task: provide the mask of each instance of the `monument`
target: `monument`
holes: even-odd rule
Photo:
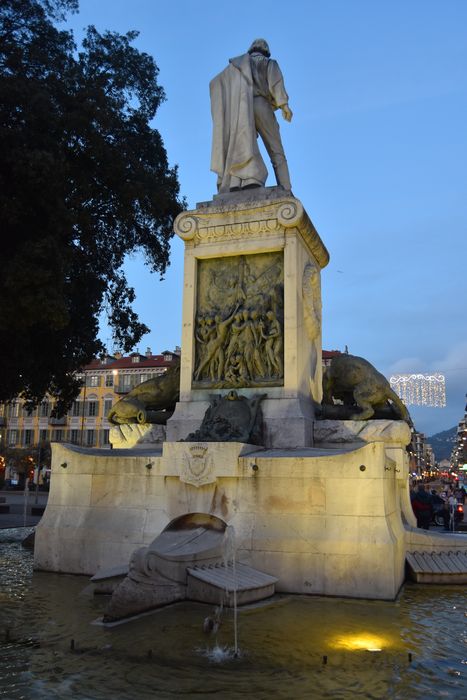
[[[292,194],[287,164],[274,111],[280,108],[287,121],[292,117],[279,65],[270,58],[268,44],[255,39],[248,53],[234,59],[210,84],[214,127],[212,167],[217,174],[218,194],[177,217],[173,228],[185,245],[181,366],[163,382],[141,387],[114,407],[113,418],[120,433],[115,446],[127,445],[130,449],[96,450],[54,444],[50,500],[36,534],[35,566],[40,569],[93,575],[96,587],[115,589],[107,617],[112,620],[183,598],[215,601],[230,584],[246,603],[274,592],[394,599],[404,581],[406,556],[414,552],[467,551],[466,536],[433,534],[418,530],[409,499],[407,446],[411,436],[408,414],[383,377],[363,359],[348,356],[332,367],[325,380],[326,399],[323,405],[320,274],[330,257],[301,201]],[[234,527],[241,574],[236,583],[228,577],[229,563],[222,560],[223,541]],[[278,186],[266,187],[266,170],[256,143],[257,133],[264,141],[275,171]],[[161,446],[145,439],[155,422],[166,421],[166,438]]]
[[[271,159],[278,185],[290,192],[291,186],[288,167],[274,111],[280,108],[284,119],[290,123],[292,116],[282,74],[276,61],[270,58],[269,46],[264,39],[256,39],[252,43],[247,53],[229,61],[228,67],[212,80],[210,86],[213,132],[211,169],[218,174],[218,191],[222,193],[263,186],[267,178],[267,171],[257,144],[257,135],[259,134]]]

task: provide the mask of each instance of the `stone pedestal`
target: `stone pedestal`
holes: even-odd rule
[[[313,401],[321,402],[321,314],[320,271],[329,261],[328,253],[300,201],[276,186],[217,196],[213,201],[199,204],[195,210],[182,213],[175,221],[175,231],[185,242],[185,257],[180,401],[173,416],[167,424],[167,440],[176,442],[198,428],[209,404],[209,395],[235,390],[247,397],[261,392],[268,395],[262,403],[265,427],[265,447],[302,447],[312,445]],[[250,326],[250,342],[237,340],[245,325]]]
[[[147,449],[156,445],[160,445],[166,440],[166,429],[164,425],[160,425],[147,423],[142,424],[134,423],[126,423],[111,427],[109,439],[113,449],[127,449],[136,448]]]

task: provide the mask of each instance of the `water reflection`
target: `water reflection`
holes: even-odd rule
[[[203,622],[210,610],[206,605],[185,602],[110,629],[90,624],[101,615],[106,600],[83,593],[89,580],[83,577],[32,572],[32,554],[20,546],[17,531],[0,531],[0,698],[76,698],[82,700],[153,698],[205,698],[217,693],[223,698],[356,698],[464,698],[467,667],[467,614],[464,588],[407,586],[396,603],[291,596],[279,598],[269,605],[239,611],[238,626],[239,658],[234,658],[233,612],[224,610],[222,622],[216,635],[205,636]]]

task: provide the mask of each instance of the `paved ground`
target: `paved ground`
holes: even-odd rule
[[[41,514],[32,515],[31,510],[38,507],[45,507],[47,503],[48,492],[39,492],[36,497],[36,493],[32,491],[25,495],[24,492],[11,491],[0,491],[0,528],[29,527],[36,525],[41,518]],[[8,513],[1,512],[6,504],[10,508]]]

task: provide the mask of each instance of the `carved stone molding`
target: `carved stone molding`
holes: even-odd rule
[[[233,240],[242,238],[246,235],[259,236],[283,230],[277,219],[263,219],[260,220],[232,223],[221,225],[206,226],[198,229],[195,235],[195,245],[200,243],[217,241],[221,239]]]
[[[175,232],[186,242],[192,242],[195,246],[207,243],[241,239],[247,236],[263,237],[275,233],[286,233],[294,229],[298,230],[306,244],[321,268],[325,267],[329,261],[329,255],[301,202],[294,197],[285,196],[280,198],[268,198],[242,201],[233,203],[227,209],[225,204],[217,206],[215,202],[191,211],[181,213],[176,219],[174,225]]]
[[[305,266],[302,279],[302,290],[304,317],[305,325],[309,339],[313,342],[320,337],[321,329],[321,307],[320,288],[319,269],[313,262],[309,261]]]
[[[198,218],[192,215],[191,213],[183,212],[178,215],[174,223],[174,230],[183,240],[188,241],[192,239],[195,235],[197,231],[198,227]]]

